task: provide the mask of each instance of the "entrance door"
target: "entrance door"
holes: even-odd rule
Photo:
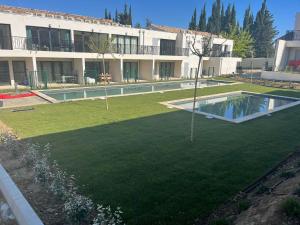
[[[136,62],[124,62],[123,65],[123,79],[128,81],[132,81],[132,80],[136,81],[138,78],[138,63]]]
[[[10,83],[9,70],[8,62],[6,61],[0,61],[0,85],[8,85]]]

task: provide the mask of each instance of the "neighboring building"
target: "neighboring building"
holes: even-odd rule
[[[294,30],[290,32],[276,40],[276,48],[274,62],[273,71],[263,71],[261,75],[262,79],[277,80],[292,81],[296,81],[300,82],[300,13],[296,13],[296,20]]]
[[[291,70],[294,71],[298,71],[300,74],[300,13],[297,13],[296,18],[295,26],[293,31],[289,32],[285,35],[277,40],[276,43],[275,61],[274,66],[274,71],[287,71]]]
[[[111,36],[113,40],[113,54],[105,54],[105,69],[112,77],[112,81],[119,82],[133,80],[155,80],[169,78],[194,78],[199,59],[190,53],[189,46],[194,35],[191,31],[161,26],[153,25],[148,29],[138,29],[114,23],[114,21],[83,16],[6,6],[0,6],[0,84],[25,84],[29,81],[41,82],[47,78],[47,82],[60,83],[83,83],[85,77],[91,77],[103,72],[103,68],[99,54],[93,52],[90,48],[90,39],[104,40]],[[240,59],[231,57],[233,46],[233,41],[214,36],[213,41],[213,51],[210,58],[205,56],[201,70],[207,75],[213,75],[230,74],[236,72],[236,64]],[[197,37],[197,45],[201,45],[200,36],[211,34],[198,32]]]

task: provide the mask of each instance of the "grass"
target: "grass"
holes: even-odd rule
[[[263,117],[240,124],[233,124],[219,120],[209,120],[200,115],[196,116],[195,142],[190,144],[189,137],[191,113],[170,109],[158,103],[164,101],[192,97],[192,90],[112,98],[109,99],[110,109],[107,113],[103,100],[71,102],[67,103],[35,106],[35,111],[14,113],[7,110],[0,111],[0,119],[13,128],[21,138],[43,143],[50,142],[53,146],[52,157],[57,160],[68,172],[76,176],[83,192],[99,202],[122,207],[127,224],[132,225],[168,224],[177,225],[192,224],[194,219],[205,216],[212,210],[260,176],[292,151],[300,144],[300,106],[295,107],[276,113],[271,117]],[[199,89],[199,95],[206,95],[231,91],[242,90],[300,97],[300,92],[275,89],[246,84]]]

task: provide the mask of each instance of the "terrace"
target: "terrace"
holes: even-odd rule
[[[201,115],[195,117],[195,143],[189,143],[190,113],[165,107],[161,102],[192,97],[193,90],[183,90],[163,93],[109,98],[110,110],[106,111],[104,100],[90,100],[35,106],[33,111],[14,113],[8,110],[0,110],[0,116],[2,121],[14,129],[22,139],[40,143],[52,143],[52,157],[65,169],[76,177],[81,191],[96,201],[116,207],[121,205],[126,223],[130,225],[145,224],[167,224],[178,225],[193,224],[195,219],[207,216],[211,211],[230,198],[263,174],[295,149],[300,143],[299,139],[300,107],[296,106],[292,108],[240,124],[232,124],[225,121],[208,119]],[[249,83],[199,89],[199,97],[242,90],[252,92],[294,97],[300,98],[300,92],[257,86]]]

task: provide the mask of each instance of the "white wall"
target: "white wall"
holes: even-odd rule
[[[262,69],[266,66],[265,65],[267,61],[269,67],[273,67],[274,63],[274,58],[245,58],[241,60],[240,66],[244,69],[252,69],[250,68],[257,69]]]
[[[145,80],[150,80],[154,79],[152,77],[153,70],[152,72],[152,67],[153,61],[140,60],[139,63],[139,71],[140,79]]]
[[[295,81],[300,82],[300,74],[292,73],[279,72],[269,71],[263,71],[261,75],[261,76],[263,79],[274,80],[291,81]]]

